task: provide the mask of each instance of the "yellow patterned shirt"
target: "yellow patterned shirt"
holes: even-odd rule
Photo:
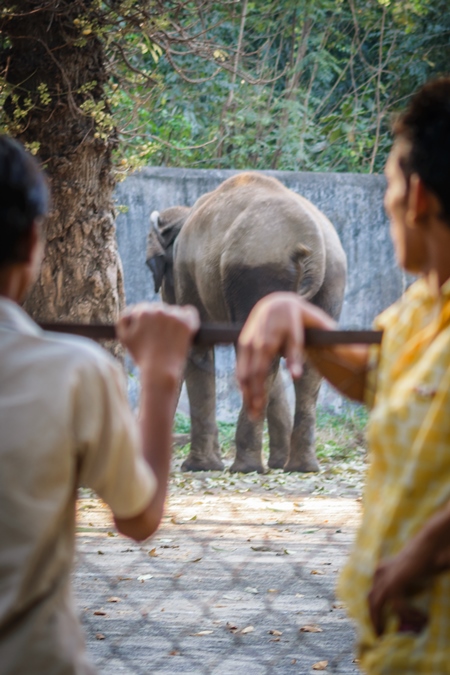
[[[366,480],[363,520],[352,552],[339,581],[339,593],[357,624],[360,663],[363,670],[373,675],[450,674],[450,572],[437,576],[423,592],[414,598],[415,605],[429,615],[428,627],[419,635],[399,631],[396,616],[387,614],[386,631],[380,639],[376,637],[369,619],[367,597],[376,565],[380,560],[398,553],[436,511],[450,501],[450,280],[444,284],[439,297],[433,295],[427,282],[422,279],[413,284],[399,301],[380,315],[375,326],[384,330],[377,366],[368,377],[368,396],[373,404],[368,431],[370,462]],[[435,333],[430,340],[430,327]]]

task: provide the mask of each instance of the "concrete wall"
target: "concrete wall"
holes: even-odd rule
[[[341,326],[357,328],[370,327],[372,320],[378,313],[397,299],[409,281],[396,265],[383,203],[385,177],[355,174],[335,174],[280,172],[265,172],[277,178],[291,189],[306,197],[327,215],[336,228],[347,255],[349,273],[341,322]],[[161,210],[174,205],[192,205],[199,196],[214,189],[235,171],[171,169],[150,167],[132,175],[116,188],[116,200],[118,205],[126,207],[126,212],[120,214],[117,220],[117,236],[123,264],[127,304],[155,297],[152,277],[145,264],[145,253],[149,216],[153,210]],[[217,383],[218,417],[224,419],[234,419],[240,400],[234,384],[234,356],[231,349],[219,348],[217,356],[218,379]],[[339,407],[341,399],[322,386],[321,399],[323,404]]]

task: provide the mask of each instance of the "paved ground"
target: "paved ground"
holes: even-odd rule
[[[305,484],[294,476],[286,478],[281,474],[275,491],[265,477],[251,475],[234,481],[207,474],[174,478],[163,524],[155,537],[141,547],[115,534],[105,505],[86,491],[80,496],[78,517],[78,560],[74,579],[80,615],[86,631],[88,648],[101,673],[105,675],[161,673],[177,673],[227,675],[260,675],[272,673],[300,674],[321,671],[351,675],[358,672],[352,653],[353,631],[341,606],[336,602],[333,591],[338,571],[343,564],[359,520],[360,502],[354,497],[300,495]]]

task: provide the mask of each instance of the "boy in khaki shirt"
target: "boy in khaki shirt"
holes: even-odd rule
[[[171,453],[171,431],[179,384],[192,337],[200,324],[194,308],[178,308],[142,303],[124,313],[117,327],[118,335],[140,369],[142,390],[139,427],[128,406],[120,368],[106,352],[89,340],[43,332],[18,305],[35,279],[42,255],[41,222],[47,207],[47,184],[33,159],[16,141],[0,136],[0,670],[3,675],[92,675],[95,671],[86,656],[71,597],[69,577],[73,558],[76,489],[81,484],[92,487],[112,509],[118,531],[138,541],[147,538],[157,529],[163,512]]]
[[[385,199],[397,261],[404,270],[421,275],[400,300],[378,317],[376,326],[383,329],[383,340],[377,355],[366,346],[338,346],[325,350],[308,349],[308,355],[323,375],[345,395],[372,405],[368,428],[369,464],[365,488],[363,518],[352,553],[340,579],[339,592],[356,624],[361,668],[371,675],[450,674],[450,400],[450,78],[441,78],[422,87],[395,126],[395,141],[386,166],[387,189]],[[264,410],[266,398],[265,384],[274,356],[283,351],[292,375],[300,378],[304,353],[304,327],[334,329],[334,322],[318,308],[291,294],[272,294],[255,306],[241,334],[238,358],[238,374],[249,411],[256,417]]]

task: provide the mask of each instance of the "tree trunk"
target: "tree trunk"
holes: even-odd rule
[[[9,37],[10,47],[2,53],[8,83],[13,92],[4,105],[11,122],[12,133],[29,147],[39,143],[37,153],[48,175],[52,195],[51,212],[45,223],[46,250],[40,277],[24,305],[33,317],[48,320],[115,321],[124,300],[121,265],[115,237],[111,151],[115,140],[115,132],[110,120],[103,86],[107,78],[102,42],[80,23],[80,3],[63,0],[53,3],[26,0],[20,3],[20,14],[4,19],[0,28]]]

